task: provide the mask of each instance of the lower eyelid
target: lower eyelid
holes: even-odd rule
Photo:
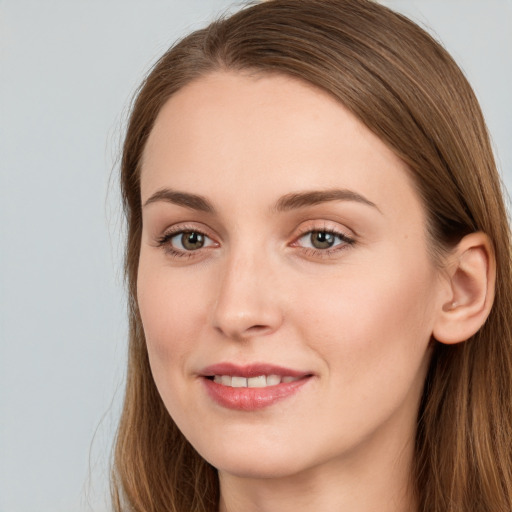
[[[341,244],[330,249],[324,250],[314,249],[316,248],[305,247],[299,248],[303,256],[313,258],[317,260],[320,259],[328,259],[337,257],[339,253],[342,253],[350,248],[350,244]]]

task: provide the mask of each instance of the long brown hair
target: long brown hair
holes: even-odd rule
[[[467,342],[449,346],[436,342],[418,416],[415,458],[415,484],[420,512],[508,512],[512,511],[512,287],[510,233],[500,184],[483,116],[471,87],[453,60],[435,40],[408,19],[370,0],[273,0],[248,7],[184,38],[159,60],[140,87],[134,102],[122,153],[121,184],[127,222],[126,275],[129,291],[130,340],[126,395],[115,447],[112,480],[113,499],[115,511],[160,512],[214,512],[218,506],[218,481],[216,471],[201,458],[180,433],[164,407],[152,378],[135,294],[141,234],[141,211],[139,181],[141,154],[160,109],[174,92],[207,73],[223,70],[289,74],[323,89],[339,100],[407,163],[426,210],[434,257],[466,234],[481,230],[490,236],[497,262],[497,284],[494,305],[486,324]]]

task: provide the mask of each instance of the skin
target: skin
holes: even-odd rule
[[[429,257],[424,210],[404,163],[354,116],[326,93],[290,77],[219,72],[202,78],[181,89],[164,106],[149,137],[142,164],[141,191],[143,204],[163,188],[204,196],[216,210],[210,213],[156,198],[143,207],[143,228],[138,279],[138,299],[153,375],[165,405],[180,429],[201,455],[219,470],[221,489],[220,511],[291,511],[412,512],[416,507],[409,483],[417,410],[430,354],[430,339],[447,298],[445,276]],[[210,400],[199,373],[205,366],[226,361],[241,364],[264,362],[307,372],[313,376],[296,394],[261,410],[248,412],[227,409]],[[330,189],[351,190],[372,204],[348,198],[277,211],[275,204],[287,194]],[[327,229],[351,238],[350,244],[337,237],[330,250],[314,248],[310,233]],[[198,231],[207,236],[201,249],[184,251],[179,231]],[[159,243],[171,230],[175,237]]]

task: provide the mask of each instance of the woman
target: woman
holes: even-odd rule
[[[185,38],[162,57],[140,88],[134,104],[124,145],[121,182],[128,225],[126,268],[130,297],[130,347],[126,397],[116,445],[113,478],[114,509],[145,511],[321,510],[326,511],[508,511],[512,509],[512,403],[510,238],[500,186],[484,122],[472,90],[452,59],[432,38],[407,19],[369,0],[272,0],[245,9]]]

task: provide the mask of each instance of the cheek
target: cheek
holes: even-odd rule
[[[307,299],[297,310],[296,322],[303,326],[300,335],[323,361],[325,379],[321,380],[322,390],[318,416],[326,424],[333,423],[329,439],[330,446],[351,446],[368,433],[375,432],[391,418],[399,419],[388,423],[402,431],[404,438],[409,435],[407,428],[413,428],[429,360],[429,344],[433,311],[431,285],[432,274],[426,267],[416,268],[403,266],[375,265],[358,271],[354,268],[328,283],[330,293],[315,293],[303,294]]]
[[[433,326],[434,310],[434,296],[433,287],[435,272],[429,264],[413,264],[395,255],[376,264],[350,268],[326,282],[322,292],[318,286],[311,287],[309,293],[302,293],[301,297],[307,297],[297,310],[305,338],[315,341],[315,347],[325,360],[333,377],[342,380],[344,384],[357,382],[377,385],[403,380],[411,381],[424,360]]]
[[[184,366],[188,354],[193,351],[194,347],[192,340],[198,339],[200,330],[205,324],[205,300],[202,290],[190,285],[190,282],[183,283],[171,272],[154,265],[148,265],[142,260],[139,269],[137,288],[137,297],[152,370],[156,382],[159,388],[163,378],[168,379],[181,375],[185,370]]]

